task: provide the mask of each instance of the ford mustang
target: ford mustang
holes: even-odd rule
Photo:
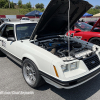
[[[28,85],[34,88],[36,88],[40,86],[45,82],[46,82],[58,88],[63,88],[68,89],[73,88],[82,84],[86,82],[94,77],[100,73],[100,47],[96,45],[74,38],[67,36],[66,35],[66,31],[68,31],[68,18],[69,0],[51,0],[49,4],[40,19],[38,23],[36,22],[29,22],[31,21],[23,22],[7,22],[1,25],[0,28],[0,56],[6,55],[16,62],[22,66],[22,70],[23,76]],[[82,0],[70,0],[71,7],[70,12],[70,27],[72,27],[76,22],[91,6],[92,5],[87,2]]]

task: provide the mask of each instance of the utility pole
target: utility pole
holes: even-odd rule
[[[9,3],[9,9],[10,7],[10,0],[8,1]]]

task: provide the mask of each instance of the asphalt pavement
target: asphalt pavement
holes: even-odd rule
[[[100,75],[97,76],[91,80],[84,84],[75,88],[67,90],[68,89],[58,89],[53,86],[52,86],[48,84],[47,83],[40,87],[41,88],[35,89],[34,89],[28,86],[24,79],[22,75],[22,70],[19,65],[18,65],[15,63],[10,59],[6,57],[0,57],[0,100],[100,100]]]
[[[52,86],[48,84],[47,83],[40,87],[41,88],[35,89],[34,89],[27,85],[27,84],[24,80],[22,73],[22,70],[19,65],[14,62],[10,59],[6,57],[0,57],[0,100],[100,100],[100,75],[97,76],[91,80],[82,85],[72,89],[66,90],[68,89],[58,89],[53,86]],[[12,20],[15,21],[19,21],[17,20]]]

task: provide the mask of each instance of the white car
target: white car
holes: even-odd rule
[[[10,22],[10,19],[8,18],[0,18],[5,22]]]
[[[21,21],[29,21],[31,20],[27,17],[23,17],[22,16]]]
[[[73,38],[68,39],[68,36],[66,36],[66,31],[68,31],[68,0],[51,0],[51,1],[48,6],[41,18],[39,22],[10,22],[2,24],[0,28],[0,56],[4,55],[5,54],[22,66],[22,72],[25,80],[31,87],[36,88],[43,84],[45,82],[46,82],[58,88],[63,88],[68,89],[73,88],[82,84],[86,82],[94,77],[100,73],[100,47],[96,45],[80,40]],[[72,27],[77,20],[92,6],[87,2],[78,0],[69,0],[71,1],[70,20],[70,27]]]

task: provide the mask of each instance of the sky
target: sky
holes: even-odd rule
[[[46,7],[50,1],[50,0],[22,0],[22,3],[25,4],[29,2],[30,1],[33,8],[33,5],[35,8],[35,4],[39,3],[43,3],[45,7],[46,9]],[[87,1],[94,6],[96,5],[100,5],[100,0],[85,0]],[[15,3],[18,3],[18,0],[9,0],[12,1]]]

